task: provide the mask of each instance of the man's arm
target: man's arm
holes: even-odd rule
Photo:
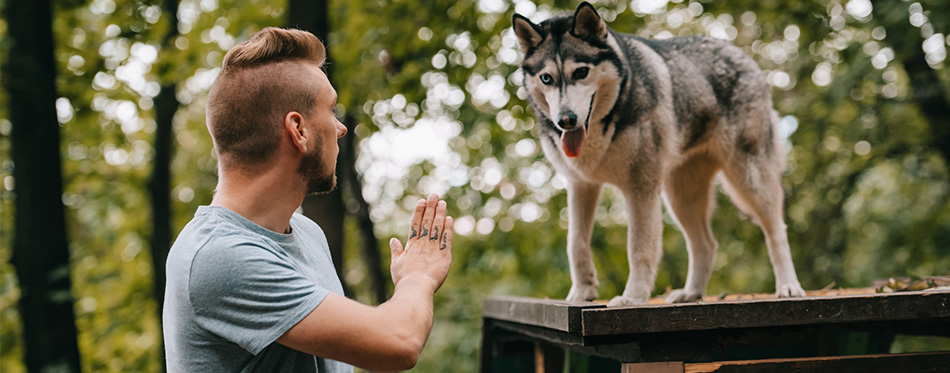
[[[446,204],[433,194],[417,203],[412,220],[409,237],[405,249],[395,237],[390,242],[392,261],[391,271],[395,287],[393,298],[377,307],[371,307],[335,294],[330,294],[306,317],[280,337],[277,342],[303,352],[351,364],[369,370],[385,371],[406,370],[414,366],[428,337],[433,321],[433,296],[445,280],[451,261],[451,246],[453,230],[453,219],[445,216]]]

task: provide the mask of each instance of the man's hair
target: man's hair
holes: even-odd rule
[[[254,34],[250,39],[231,48],[224,57],[222,68],[209,93],[206,116],[207,124],[222,166],[251,169],[270,158],[281,140],[284,116],[291,111],[296,111],[304,115],[312,115],[319,87],[315,79],[301,79],[310,75],[306,65],[323,66],[326,58],[325,46],[317,37],[306,31],[268,27]]]

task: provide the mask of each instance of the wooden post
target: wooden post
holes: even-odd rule
[[[493,329],[492,320],[488,318],[482,318],[481,341],[481,347],[479,353],[479,373],[491,373],[492,369],[494,353],[493,351],[494,347]]]
[[[535,348],[535,373],[559,373],[563,371],[564,359],[564,350],[554,345],[542,342],[537,342],[534,344]]]

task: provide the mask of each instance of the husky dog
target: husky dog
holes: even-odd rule
[[[710,223],[713,207],[713,177],[722,172],[725,188],[735,205],[763,229],[780,298],[805,296],[793,266],[783,218],[784,193],[780,183],[785,151],[776,134],[777,114],[773,109],[769,88],[757,64],[739,48],[718,39],[700,36],[653,40],[616,32],[607,27],[591,4],[583,2],[572,15],[562,15],[537,24],[516,13],[512,25],[523,53],[524,83],[537,118],[543,151],[558,172],[568,179],[569,228],[567,249],[572,282],[567,301],[595,300],[598,283],[590,246],[595,210],[603,183],[615,184],[624,194],[628,213],[628,253],[629,275],[623,295],[612,298],[608,307],[646,304],[653,288],[662,249],[662,199],[687,238],[689,266],[685,287],[669,294],[667,302],[687,302],[702,298],[710,278],[718,245],[713,236]]]

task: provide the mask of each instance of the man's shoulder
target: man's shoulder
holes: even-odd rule
[[[191,246],[195,252],[210,247],[228,247],[245,244],[255,246],[267,244],[265,238],[227,219],[223,219],[215,210],[199,211],[193,219],[183,228],[175,242],[175,246]]]
[[[279,245],[266,237],[238,226],[226,223],[219,223],[209,234],[207,238],[200,247],[196,248],[194,259],[196,265],[202,265],[206,267],[223,267],[236,266],[240,268],[249,262],[271,262],[279,259],[283,256]]]
[[[322,230],[318,224],[308,217],[300,213],[294,212],[291,218],[292,223],[308,229],[313,229]]]
[[[252,234],[237,233],[241,230],[226,230],[219,227],[206,241],[191,254],[188,281],[188,286],[192,302],[196,307],[200,307],[204,300],[219,296],[225,287],[251,287],[263,278],[270,278],[272,273],[278,273],[293,266],[285,253],[275,244],[262,237],[257,237]]]
[[[179,239],[192,237],[199,238],[237,235],[251,237],[250,231],[243,228],[233,220],[234,218],[225,213],[224,209],[213,206],[200,206],[192,219],[188,222],[179,235]]]
[[[169,260],[177,262],[179,270],[192,271],[196,266],[203,269],[214,268],[226,268],[232,265],[238,265],[242,261],[258,259],[263,256],[268,258],[274,256],[274,247],[264,237],[246,229],[226,219],[222,219],[212,211],[199,212],[181,232],[172,247]]]
[[[302,214],[294,213],[291,219],[291,224],[294,229],[303,233],[310,234],[314,234],[325,238],[325,233],[319,225],[308,217]]]

